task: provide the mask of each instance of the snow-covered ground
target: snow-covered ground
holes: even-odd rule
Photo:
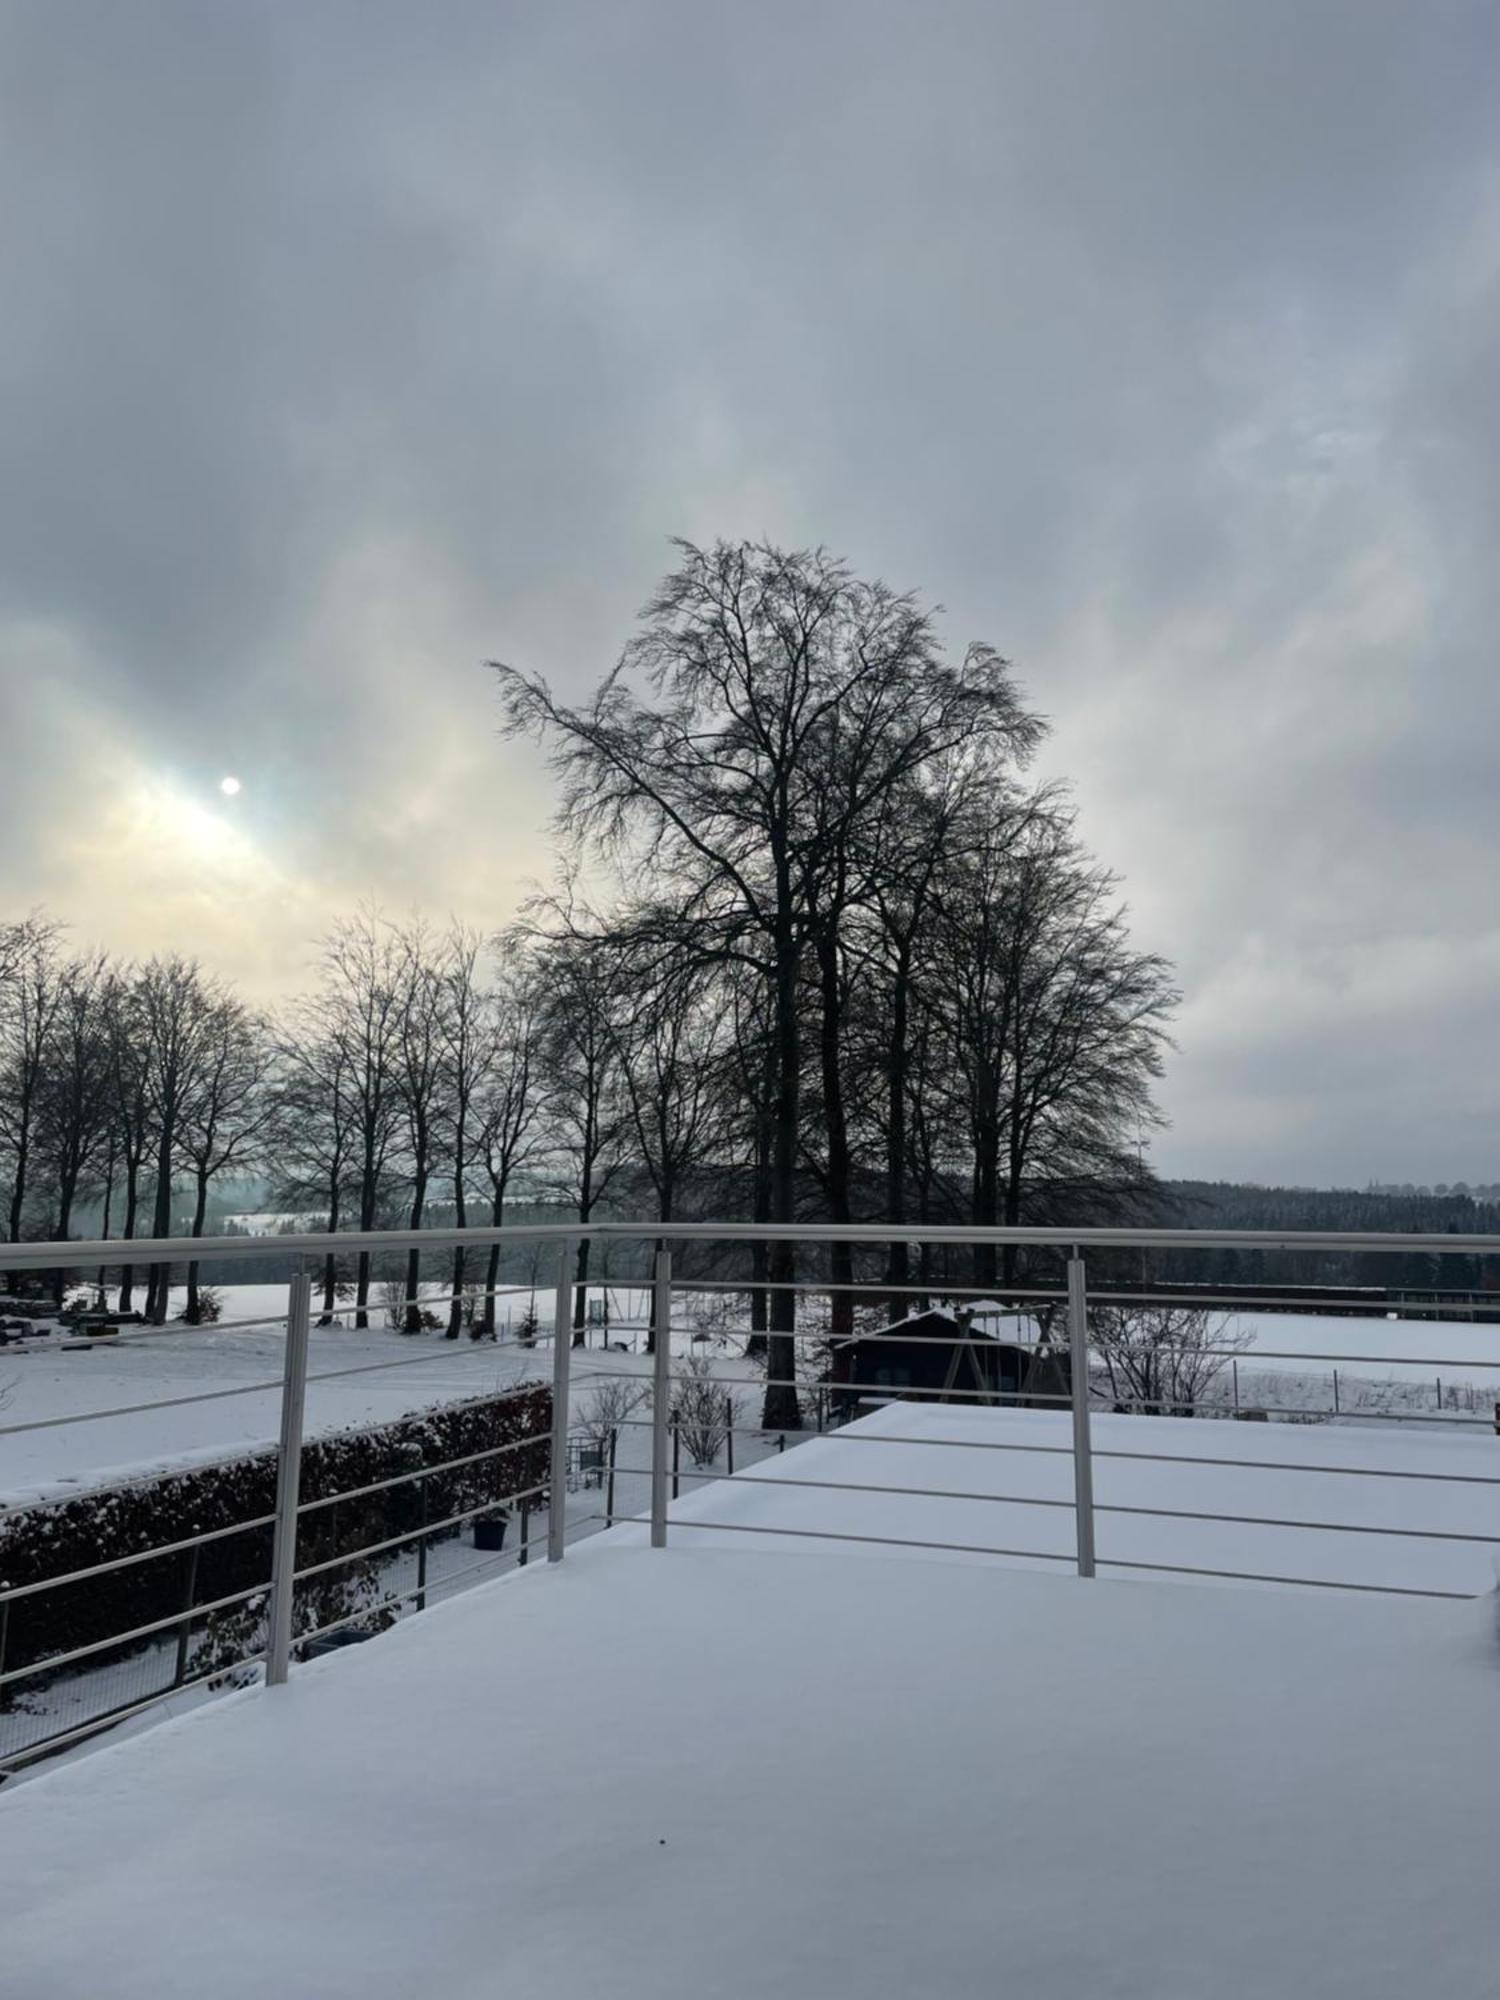
[[[57,1340],[0,1349],[0,1505],[103,1483],[161,1464],[189,1461],[273,1442],[278,1431],[284,1285],[224,1287],[222,1325],[129,1330],[114,1341],[66,1349]],[[1340,1368],[1345,1414],[1372,1406],[1434,1416],[1439,1377],[1446,1396],[1468,1382],[1481,1412],[1500,1391],[1500,1325],[1241,1313],[1234,1322],[1257,1342],[1238,1362],[1243,1401],[1329,1408],[1333,1367]],[[450,1398],[484,1393],[550,1367],[549,1355],[426,1334],[412,1339],[382,1326],[359,1331],[346,1323],[312,1331],[311,1375],[306,1412],[310,1432],[383,1419]],[[638,1341],[644,1294],[618,1290],[612,1295],[609,1340]],[[519,1323],[529,1296],[523,1290],[499,1303],[500,1330]],[[1457,1428],[1483,1436],[1488,1421],[1460,1413]],[[550,1326],[551,1294],[540,1292],[535,1299],[540,1325]],[[682,1345],[695,1315],[686,1301],[675,1339]],[[79,1423],[61,1420],[109,1410],[127,1412]],[[1264,1358],[1268,1352],[1299,1358],[1284,1365]],[[588,1366],[604,1366],[597,1343]],[[1384,1432],[1400,1427],[1375,1417]]]
[[[941,1563],[677,1546],[653,1553],[603,1539],[456,1600],[369,1646],[294,1671],[290,1687],[237,1695],[0,1794],[0,1913],[5,1990],[21,2000],[257,2000],[268,1991],[331,2000],[489,2000],[497,1993],[544,1993],[562,2000],[781,2000],[804,1995],[910,1996],[1273,2000],[1488,2000],[1495,1990],[1493,1827],[1500,1790],[1500,1667],[1491,1608],[1077,1579]]]
[[[1143,1574],[1153,1565],[1472,1596],[1494,1589],[1500,1544],[1500,1443],[1492,1438],[1337,1427],[1200,1422],[1136,1416],[1095,1415],[1092,1421],[1097,1555],[1112,1574]],[[772,1543],[792,1551],[825,1552],[831,1546],[891,1555],[887,1542],[950,1544],[945,1560],[1029,1563],[1028,1552],[1050,1558],[1046,1568],[1075,1561],[1071,1421],[1065,1413],[895,1403],[731,1479],[696,1486],[672,1510],[673,1531],[697,1545]],[[639,1542],[645,1530],[621,1525],[611,1539]],[[1415,1530],[1476,1540],[1425,1540]]]

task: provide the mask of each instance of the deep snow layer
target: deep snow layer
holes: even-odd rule
[[[1140,1564],[1205,1569],[1301,1581],[1475,1595],[1494,1589],[1500,1545],[1500,1442],[1487,1434],[1203,1421],[1095,1414],[1092,1419],[1097,1554],[1102,1565],[1124,1575]],[[672,1510],[673,1532],[690,1531],[692,1544],[774,1545],[785,1551],[876,1548],[880,1539],[949,1544],[947,1560],[1026,1562],[1031,1551],[1070,1566],[1076,1558],[1070,1418],[1066,1413],[893,1403],[837,1432],[810,1440],[735,1477],[686,1489]],[[618,1527],[611,1534],[621,1542],[643,1540],[641,1527]],[[633,1486],[627,1495],[634,1510],[645,1507],[644,1493]]]
[[[1073,1579],[951,1564],[674,1547],[663,1552],[594,1545],[445,1605],[373,1644],[297,1671],[289,1689],[250,1691],[0,1795],[0,1913],[5,1992],[19,2000],[260,2000],[268,1991],[322,2000],[488,2000],[504,1992],[640,2000],[787,2000],[787,1995],[1108,1996],[1329,2000],[1478,2000],[1495,1992],[1500,1959],[1492,1925],[1500,1673],[1491,1609]]]

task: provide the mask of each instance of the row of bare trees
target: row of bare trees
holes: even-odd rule
[[[680,562],[642,613],[641,629],[594,695],[579,705],[563,701],[544,680],[497,662],[510,729],[548,745],[560,787],[558,832],[569,866],[616,887],[600,908],[554,905],[550,933],[570,942],[589,978],[641,1002],[620,1002],[648,1053],[648,1119],[660,1165],[653,1178],[663,1214],[683,1181],[669,1170],[674,1136],[712,1134],[711,1157],[744,1168],[734,1212],[790,1223],[810,1217],[987,1224],[1066,1216],[1083,1219],[1140,1199],[1146,1185],[1140,1134],[1154,1122],[1151,1090],[1174,1000],[1169,967],[1130,944],[1114,880],[1083,851],[1063,793],[1027,779],[1044,725],[1027,709],[1005,661],[975,644],[955,661],[942,650],[935,619],[914,597],[866,582],[824,551],[788,552],[765,544],[679,545]],[[773,1243],[754,1296],[768,1328],[768,1423],[795,1424],[795,1245]],[[974,1251],[973,1277],[984,1286],[1014,1273],[989,1246]],[[894,1295],[915,1275],[905,1245],[892,1245],[884,1276]],[[719,1077],[701,1127],[694,1097],[698,1077]],[[832,1253],[836,1283],[852,1282],[855,1258],[847,1245]],[[851,1294],[836,1292],[833,1332],[847,1329]],[[640,1118],[632,1131],[641,1158],[654,1156]]]
[[[1122,1213],[1150,1186],[1139,1151],[1174,995],[1168,967],[1131,946],[1114,880],[1082,849],[1067,796],[1027,776],[1043,728],[992,649],[945,655],[932,612],[826,556],[744,544],[683,549],[616,670],[577,707],[513,668],[497,667],[510,728],[544,738],[559,773],[562,892],[536,902],[502,941],[364,914],[330,933],[306,992],[273,1021],[254,1016],[196,967],[177,958],[126,969],[64,955],[56,929],[37,918],[9,930],[0,971],[0,1175],[9,1187],[9,1232],[67,1233],[81,1189],[102,1189],[128,1238],[149,1198],[152,1230],[169,1234],[176,1189],[192,1188],[196,1234],[213,1180],[255,1164],[283,1203],[354,1231],[443,1219],[500,1223],[520,1186],[586,1223],[607,1207],[666,1220],[713,1214],[761,1220],[1017,1223]],[[752,1250],[753,1320],[768,1349],[767,1422],[794,1423],[795,1246]],[[877,1282],[898,1302],[937,1276],[930,1252],[895,1244],[875,1270],[837,1248],[828,1276]],[[448,1275],[450,1334],[476,1284],[492,1326],[498,1253],[477,1273],[457,1248]],[[980,1246],[966,1275],[983,1287],[1015,1279],[1014,1261]],[[371,1257],[352,1273],[358,1317],[370,1310]],[[415,1253],[403,1294],[408,1324],[421,1320]],[[574,1324],[584,1325],[588,1245],[579,1249]],[[148,1281],[149,1312],[165,1314],[165,1272]],[[832,1333],[850,1325],[850,1294],[836,1293]],[[322,1277],[325,1313],[343,1276],[330,1262]]]

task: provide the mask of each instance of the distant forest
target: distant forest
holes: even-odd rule
[[[1449,1235],[1500,1234],[1500,1200],[1453,1191],[1280,1188],[1222,1182],[1170,1181],[1158,1184],[1162,1226],[1230,1230],[1268,1230]],[[1422,1251],[1395,1253],[1347,1253],[1224,1249],[1163,1254],[1155,1269],[1164,1278],[1231,1284],[1303,1285],[1455,1290],[1500,1288],[1500,1260]]]

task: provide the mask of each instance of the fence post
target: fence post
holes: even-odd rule
[[[267,1686],[286,1683],[289,1665],[295,1585],[300,1474],[312,1280],[305,1271],[299,1271],[290,1282],[284,1365],[266,1669]]]
[[[665,1547],[667,1538],[667,1475],[668,1433],[671,1380],[671,1320],[670,1307],[671,1253],[664,1244],[655,1253],[653,1321],[654,1345],[651,1486],[651,1547]]]
[[[420,1612],[426,1609],[428,1553],[427,1537],[424,1533],[419,1535],[416,1545],[417,1567],[417,1584],[414,1599],[415,1610]],[[426,1472],[416,1481],[419,1510],[419,1527],[425,1531],[428,1524],[428,1496],[426,1482]]]
[[[1089,1398],[1089,1353],[1085,1263],[1076,1253],[1068,1260],[1067,1277],[1071,1401],[1073,1424],[1073,1447],[1077,1567],[1080,1577],[1095,1576],[1095,1538]]]
[[[187,1676],[192,1617],[192,1613],[196,1599],[200,1544],[195,1543],[188,1553],[184,1599],[184,1617],[178,1631],[173,1685],[180,1688]]]
[[[560,1247],[554,1308],[553,1400],[548,1499],[548,1562],[561,1562],[565,1547],[568,1444],[569,1434],[569,1377],[571,1342],[570,1245],[566,1240]]]
[[[1333,1395],[1333,1411],[1336,1416],[1340,1414],[1339,1374],[1336,1366],[1332,1373]]]

